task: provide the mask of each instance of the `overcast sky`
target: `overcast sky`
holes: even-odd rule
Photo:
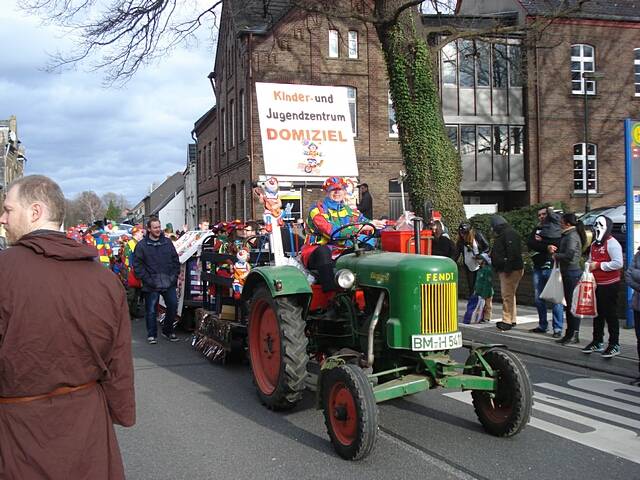
[[[214,104],[213,93],[206,75],[212,70],[214,52],[210,43],[206,40],[191,48],[178,50],[157,64],[139,72],[134,79],[121,88],[103,88],[104,72],[88,73],[89,66],[58,74],[43,72],[48,59],[47,53],[54,53],[58,45],[62,50],[69,39],[61,37],[60,30],[40,25],[39,21],[16,9],[14,0],[2,0],[0,11],[0,119],[8,119],[10,115],[17,115],[18,135],[26,149],[26,174],[40,173],[50,176],[60,183],[66,196],[70,198],[84,190],[92,190],[100,195],[109,191],[124,194],[133,205],[146,195],[152,182],[160,182],[173,173],[184,170],[187,159],[187,146],[192,140],[190,135],[194,122]]]

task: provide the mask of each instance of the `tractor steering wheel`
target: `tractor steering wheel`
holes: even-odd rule
[[[337,236],[340,232],[348,227],[359,227],[356,231],[347,237],[345,238],[354,241],[354,248],[357,249],[359,244],[366,245],[368,241],[372,239],[375,235],[377,229],[375,225],[369,222],[356,222],[346,224],[339,227],[333,231],[330,237],[330,243],[334,243],[338,240]],[[365,236],[361,240],[359,237],[362,231],[366,227],[371,227],[371,230],[367,233],[361,234]]]

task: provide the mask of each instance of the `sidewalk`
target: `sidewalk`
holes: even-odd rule
[[[546,334],[536,334],[528,331],[538,325],[538,317],[536,309],[530,306],[517,306],[517,326],[506,333],[497,329],[496,324],[501,318],[502,310],[502,303],[493,303],[492,319],[490,323],[464,325],[462,320],[466,307],[466,300],[460,300],[458,304],[459,324],[464,339],[489,344],[503,344],[513,351],[590,369],[637,379],[639,375],[638,365],[637,344],[634,329],[624,328],[621,319],[620,337],[621,355],[608,359],[602,358],[599,353],[585,354],[579,350],[584,347],[592,340],[592,319],[583,320],[580,329],[580,343],[576,344],[563,346],[556,343],[550,332]],[[605,325],[605,345],[608,335]],[[547,315],[551,323],[551,310]]]

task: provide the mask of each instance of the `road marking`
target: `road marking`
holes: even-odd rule
[[[552,396],[543,393],[535,392],[533,410],[570,421],[591,428],[589,432],[581,432],[532,416],[529,425],[561,437],[607,453],[613,454],[631,461],[640,464],[640,438],[636,432],[618,425],[622,425],[634,429],[640,429],[640,422],[620,415]],[[616,382],[594,379],[576,379],[567,382],[571,385],[608,395],[615,395],[632,403],[640,403],[637,396],[620,393],[619,390],[634,391],[640,392],[640,388],[624,385]],[[541,383],[536,386],[618,409],[627,412],[640,413],[640,409],[631,404],[594,395],[585,392],[548,383]],[[472,404],[471,391],[446,393],[443,395],[468,404]],[[597,417],[597,419],[582,415],[580,413]],[[600,420],[615,422],[617,426]]]

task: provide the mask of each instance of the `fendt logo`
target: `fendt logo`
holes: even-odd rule
[[[454,272],[438,272],[434,273],[426,273],[425,278],[426,282],[430,283],[441,282],[450,282],[455,281],[455,276]]]

